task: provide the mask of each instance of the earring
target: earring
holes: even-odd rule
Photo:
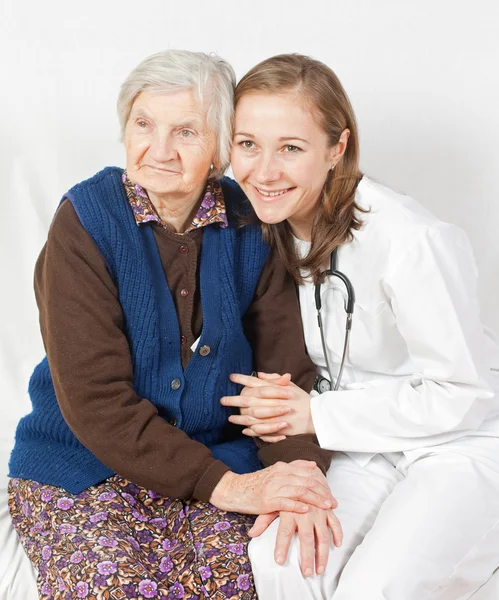
[[[214,169],[214,165],[212,162],[210,166],[210,171],[213,171]]]
[[[332,163],[330,170],[333,171],[336,165],[334,164],[336,163]]]

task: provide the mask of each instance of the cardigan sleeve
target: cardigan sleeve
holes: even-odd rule
[[[304,390],[311,391],[316,375],[316,368],[306,351],[297,292],[293,281],[275,252],[271,252],[262,272],[253,302],[250,306],[244,318],[245,333],[253,349],[255,370],[271,373],[291,372],[293,382]],[[324,474],[330,465],[332,453],[320,447],[315,435],[304,434],[290,437],[274,444],[265,443],[256,438],[259,448],[259,458],[266,467],[279,461],[290,462],[299,459],[315,461]]]
[[[68,425],[78,440],[109,468],[137,484],[172,498],[195,498],[207,502],[214,488],[229,468],[214,457],[206,446],[190,439],[186,434],[159,416],[155,407],[148,399],[140,397],[134,392],[132,365],[128,343],[124,331],[124,319],[118,297],[118,291],[107,269],[105,260],[80,222],[71,203],[65,200],[57,212],[35,269],[35,290],[40,316],[40,326],[59,406]]]

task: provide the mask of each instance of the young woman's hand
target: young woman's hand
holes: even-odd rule
[[[280,516],[274,554],[275,562],[280,565],[285,563],[293,536],[297,531],[300,547],[300,564],[302,573],[305,577],[313,575],[315,563],[315,570],[318,575],[323,574],[326,569],[332,536],[334,545],[338,548],[342,542],[343,536],[341,524],[332,510],[324,510],[312,506],[306,514],[300,514],[289,512],[274,513],[267,515],[259,515],[249,533],[250,537],[257,537],[263,533],[276,517]]]
[[[241,414],[229,416],[229,421],[246,427],[242,433],[252,437],[256,436],[267,442],[273,442],[278,441],[289,435],[294,435],[315,432],[311,415],[310,405],[311,399],[310,395],[290,381],[289,374],[284,375],[259,373],[259,378],[240,374],[233,374],[229,377],[234,382],[245,386],[240,396],[230,396],[224,397],[220,400],[223,405],[241,408]]]
[[[253,473],[241,475],[230,472],[225,473],[213,491],[210,501],[214,506],[223,510],[252,514],[265,514],[283,510],[293,512],[305,513],[313,506],[323,509],[335,508],[338,504],[332,495],[323,474],[313,461],[297,460],[290,463],[279,462],[262,470]]]

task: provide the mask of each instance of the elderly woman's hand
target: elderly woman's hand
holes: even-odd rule
[[[240,374],[233,374],[229,377],[234,382],[245,386],[240,396],[223,397],[220,401],[223,405],[241,408],[241,414],[229,416],[229,421],[247,427],[243,430],[244,434],[252,437],[256,436],[267,442],[276,442],[287,436],[308,433],[315,433],[311,413],[310,405],[311,399],[310,395],[290,381],[289,375],[283,375],[259,373],[259,378]]]
[[[213,491],[210,501],[214,506],[223,510],[252,514],[263,514],[281,511],[304,513],[312,506],[327,510],[336,507],[337,503],[330,491],[325,477],[313,461],[297,460],[288,464],[280,462],[257,472],[241,475],[229,472],[224,475]]]

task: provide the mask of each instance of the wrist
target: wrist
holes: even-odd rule
[[[222,510],[230,511],[234,511],[235,509],[233,505],[233,491],[238,475],[228,470],[222,477],[214,489],[210,498],[210,503]]]
[[[311,395],[308,395],[308,413],[307,426],[306,424],[307,429],[307,433],[311,434],[315,434],[316,433],[314,424],[313,420],[311,407],[312,399]]]

